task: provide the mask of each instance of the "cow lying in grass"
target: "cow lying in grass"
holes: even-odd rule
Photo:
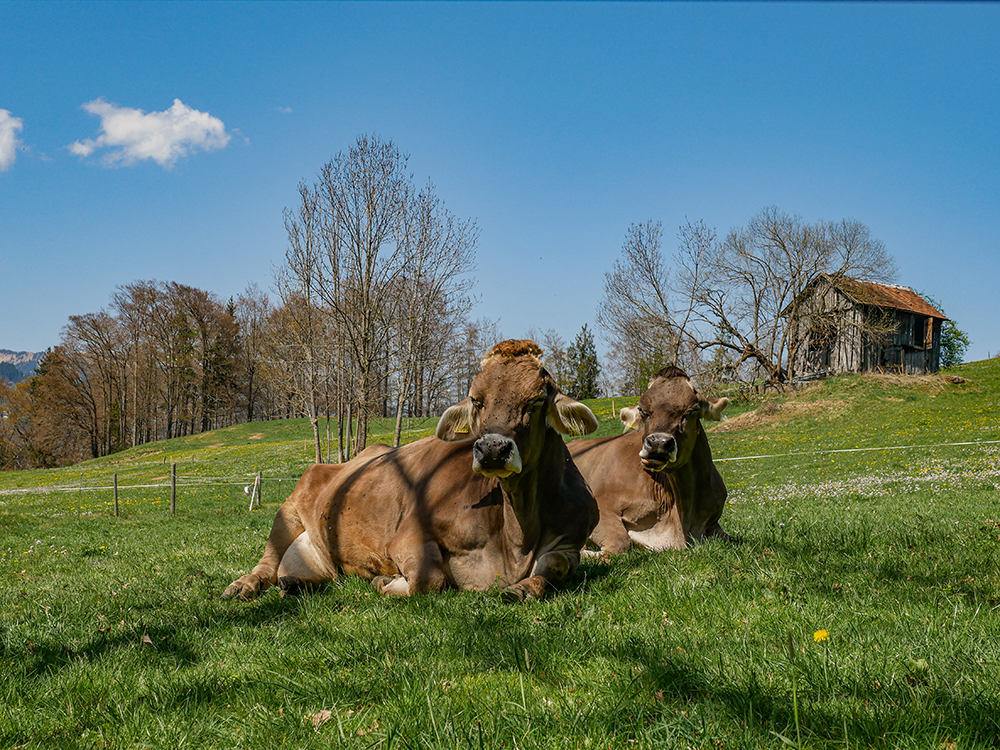
[[[581,549],[597,521],[597,504],[571,459],[560,434],[588,434],[598,427],[590,409],[558,392],[555,382],[540,364],[541,349],[532,341],[505,341],[489,350],[465,400],[449,408],[440,419],[436,435],[395,449],[375,445],[342,466],[318,465],[309,468],[278,512],[260,563],[225,589],[223,596],[249,600],[276,583],[286,590],[334,579],[341,572],[370,577],[379,593],[404,596],[453,586],[481,591],[497,584],[508,601],[542,596],[546,585],[562,581],[578,567]]]
[[[714,465],[708,441],[701,423],[702,419],[719,420],[729,402],[726,398],[708,399],[697,393],[683,370],[671,366],[661,370],[651,382],[636,407],[622,408],[620,417],[628,433],[614,437],[571,441],[568,445],[573,459],[586,479],[600,507],[600,520],[589,539],[605,554],[616,554],[630,549],[632,545],[657,550],[685,548],[691,539],[727,536],[719,524],[727,494],[723,480]]]

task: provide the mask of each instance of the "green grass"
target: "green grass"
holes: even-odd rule
[[[0,747],[43,748],[330,748],[777,748],[800,742],[805,748],[995,748],[1000,731],[1000,445],[928,447],[940,443],[1000,440],[1000,362],[983,362],[955,369],[967,382],[844,377],[760,403],[733,405],[730,421],[713,430],[710,441],[732,496],[722,522],[738,542],[703,544],[679,553],[631,553],[606,561],[586,561],[568,585],[541,601],[506,607],[494,593],[448,592],[402,600],[381,598],[360,578],[347,577],[311,595],[281,598],[273,590],[252,604],[222,601],[220,591],[257,561],[279,501],[312,457],[305,421],[259,423],[149,446],[66,469],[0,474]],[[111,517],[108,490],[113,472],[121,485],[164,483],[173,461],[180,476],[177,516],[170,517],[165,487],[122,489],[122,516]],[[265,475],[265,508],[249,512],[242,486],[259,470]],[[618,431],[616,411],[629,400],[592,402],[607,435]]]

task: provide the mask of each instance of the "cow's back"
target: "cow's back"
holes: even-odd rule
[[[637,457],[640,443],[635,432],[629,432],[617,436],[574,440],[567,443],[569,453],[597,501],[601,514],[614,513],[619,515],[645,512],[645,508],[649,503],[649,477],[639,464]]]

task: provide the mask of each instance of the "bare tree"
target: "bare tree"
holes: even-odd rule
[[[289,395],[294,395],[308,417],[313,432],[316,463],[322,463],[322,447],[319,429],[319,404],[328,367],[327,338],[320,306],[320,297],[323,287],[323,255],[321,240],[323,232],[318,193],[303,182],[298,187],[299,199],[297,210],[285,210],[285,225],[288,243],[285,255],[286,261],[276,274],[276,286],[282,302],[282,309],[276,319],[280,343],[272,353],[272,360],[285,363],[289,371],[285,382]]]
[[[395,413],[397,426],[395,440],[399,442],[403,415],[408,403],[410,414],[424,408],[423,383],[438,380],[437,372],[471,302],[468,295],[475,281],[470,277],[479,232],[472,221],[459,221],[444,208],[431,183],[417,192],[407,171],[407,159],[392,142],[364,134],[349,148],[324,165],[314,188],[301,184],[299,204],[294,213],[285,212],[290,246],[277,285],[316,302],[307,304],[322,318],[326,361],[336,380],[331,385],[341,414],[343,405],[357,416],[356,452],[367,444],[367,417]]]
[[[718,348],[732,352],[731,365],[743,378],[782,382],[792,374],[787,369],[806,333],[795,323],[801,314],[798,303],[807,284],[820,273],[882,281],[895,274],[894,264],[881,242],[874,238],[866,226],[854,220],[810,224],[770,206],[757,214],[746,226],[734,228],[721,243],[715,240],[714,230],[690,222],[681,229],[681,244],[676,259],[678,269],[675,290],[684,296],[691,315],[685,332],[697,336],[699,349]]]
[[[126,382],[124,341],[117,321],[105,311],[77,316],[71,316],[62,336],[63,345],[79,376],[75,381],[82,387],[85,383],[90,392],[86,393],[77,388],[78,404],[85,404],[91,420],[91,442],[94,456],[106,455],[125,446],[126,436],[127,386]]]
[[[395,241],[404,259],[403,272],[399,279],[399,294],[393,296],[397,306],[387,319],[397,339],[398,379],[394,446],[400,443],[404,402],[425,369],[442,361],[444,349],[429,345],[452,334],[457,324],[471,308],[471,299],[467,296],[475,282],[469,275],[474,265],[474,249],[478,239],[478,231],[473,221],[459,221],[444,207],[429,183],[422,191],[409,197],[402,207],[396,227]]]
[[[155,326],[154,310],[164,303],[164,296],[159,284],[153,281],[137,281],[118,287],[113,295],[111,306],[117,314],[125,336],[130,357],[126,366],[131,376],[131,391],[132,417],[131,440],[133,446],[160,438],[156,431],[156,417],[162,406],[158,398],[158,382],[160,353],[165,344],[158,338]]]
[[[452,349],[452,386],[454,390],[449,395],[448,401],[459,401],[467,395],[472,382],[481,369],[481,360],[483,354],[504,338],[499,326],[499,321],[493,321],[487,318],[466,322],[460,336],[456,341]]]
[[[540,344],[544,352],[544,364],[546,369],[552,376],[561,391],[566,394],[572,383],[572,375],[567,357],[567,345],[564,339],[553,329],[546,329],[543,333],[533,328],[526,332],[526,337]]]
[[[620,258],[616,260],[611,271],[605,274],[604,295],[597,309],[597,323],[609,348],[609,356],[620,375],[624,392],[638,394],[644,391],[649,379],[667,363],[682,364],[683,331],[677,324],[669,304],[670,273],[662,254],[662,224],[658,221],[650,220],[642,224],[633,224],[627,230]]]
[[[362,135],[346,153],[341,152],[323,167],[316,191],[323,217],[321,282],[319,292],[326,307],[334,317],[338,334],[357,374],[354,390],[359,409],[356,451],[367,443],[367,418],[374,410],[383,379],[382,372],[391,331],[387,323],[387,313],[392,301],[387,294],[402,276],[406,259],[405,251],[396,241],[397,223],[410,195],[410,178],[407,171],[407,159],[391,141],[384,141],[374,135]]]
[[[249,283],[242,294],[237,297],[236,312],[240,343],[239,351],[244,393],[243,398],[246,420],[250,422],[254,421],[263,386],[261,379],[264,364],[262,360],[267,334],[267,325],[272,312],[271,303],[266,293],[255,283]]]

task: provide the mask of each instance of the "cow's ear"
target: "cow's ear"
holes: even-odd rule
[[[641,414],[638,407],[625,407],[620,410],[620,419],[623,425],[624,431],[632,430],[638,428],[642,422]]]
[[[462,401],[448,408],[443,414],[439,420],[436,431],[436,436],[440,439],[447,442],[457,442],[470,439],[478,434],[479,428],[478,410],[474,405],[471,398],[468,397]]]
[[[578,436],[588,434],[595,431],[599,427],[599,422],[591,410],[585,405],[561,393],[558,393],[548,411],[548,424],[562,434]]]
[[[730,402],[728,398],[722,397],[720,398],[707,398],[702,411],[703,418],[719,422],[722,418],[722,412],[726,409]]]

